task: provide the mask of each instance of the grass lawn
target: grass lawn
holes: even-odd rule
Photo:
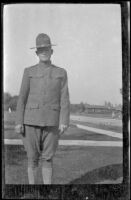
[[[121,180],[122,174],[122,148],[116,147],[79,147],[59,146],[54,159],[54,167],[53,184],[92,184],[104,181],[107,183],[112,181],[117,183],[118,180]],[[26,153],[23,148],[23,146],[14,146],[6,145],[5,150],[5,180],[7,184],[28,184],[27,173],[27,160]],[[38,184],[42,184],[41,172],[41,168],[39,166]]]
[[[56,155],[54,159],[54,169],[53,184],[87,184],[103,182],[107,183],[112,181],[117,183],[121,179],[122,175],[122,147],[94,147],[63,146],[59,146],[57,150]],[[28,184],[27,173],[27,160],[26,153],[23,146],[13,145],[5,145],[5,180],[7,184]],[[69,129],[65,133],[60,139],[65,140],[87,140],[110,141],[120,141],[121,139],[95,133],[81,129],[79,129],[73,125],[70,125]],[[20,135],[15,133],[14,128],[15,122],[15,112],[10,113],[6,112],[4,116],[4,138],[9,139],[21,139]],[[38,183],[40,184],[42,183],[41,174],[41,170],[39,170],[38,179]],[[98,128],[94,125],[88,123],[87,125],[93,127]],[[115,129],[116,132],[121,132],[121,130]],[[108,126],[105,130],[111,130]],[[99,129],[102,128],[100,124]]]

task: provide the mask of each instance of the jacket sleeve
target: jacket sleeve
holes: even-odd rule
[[[70,102],[69,97],[68,82],[67,73],[64,69],[64,76],[62,81],[61,90],[61,97],[60,104],[61,108],[60,113],[60,124],[63,124],[68,126],[69,125],[70,117]]]
[[[23,76],[20,90],[19,95],[18,102],[17,102],[16,117],[16,125],[19,124],[23,124],[24,122],[24,112],[27,99],[29,91],[29,81],[28,70],[29,69],[25,68]]]

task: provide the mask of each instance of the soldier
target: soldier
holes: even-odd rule
[[[44,184],[51,184],[52,179],[53,157],[56,151],[58,145],[58,141],[61,134],[65,132],[69,125],[69,121],[70,107],[68,87],[67,73],[65,69],[56,66],[51,63],[51,56],[53,53],[52,45],[49,36],[43,33],[42,33],[37,36],[36,41],[36,47],[30,48],[32,49],[36,48],[36,53],[39,59],[39,63],[34,66],[29,67],[25,68],[20,91],[17,105],[16,120],[16,124],[15,128],[16,132],[21,134],[24,146],[27,152],[28,162],[28,174],[29,184],[35,184],[37,175],[39,161],[41,160],[42,164],[42,175]]]

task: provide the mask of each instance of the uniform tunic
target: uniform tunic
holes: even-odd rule
[[[38,162],[40,155],[43,162],[48,161],[46,164],[50,167],[52,159],[56,151],[58,145],[59,135],[59,130],[58,128],[59,124],[69,125],[69,117],[70,111],[69,107],[70,107],[68,87],[67,77],[67,73],[64,69],[51,64],[51,62],[45,63],[40,62],[36,65],[26,68],[25,68],[21,86],[19,97],[17,105],[16,120],[16,124],[24,124],[24,134],[22,138],[24,146],[27,152],[28,160],[28,165],[32,167],[38,166]]]
[[[39,64],[26,68],[25,68],[21,86],[19,97],[17,105],[16,124],[24,124],[38,126],[59,126],[59,122],[61,124],[69,125],[69,121],[70,107],[68,87],[67,74],[66,70],[62,68],[58,67],[54,65],[49,62],[46,64],[42,62],[37,63]]]

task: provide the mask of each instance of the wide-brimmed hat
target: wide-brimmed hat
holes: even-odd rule
[[[51,44],[51,42],[50,38],[47,34],[41,33],[36,37],[36,46],[34,47],[29,48],[32,49],[46,47],[57,46],[55,44]]]

